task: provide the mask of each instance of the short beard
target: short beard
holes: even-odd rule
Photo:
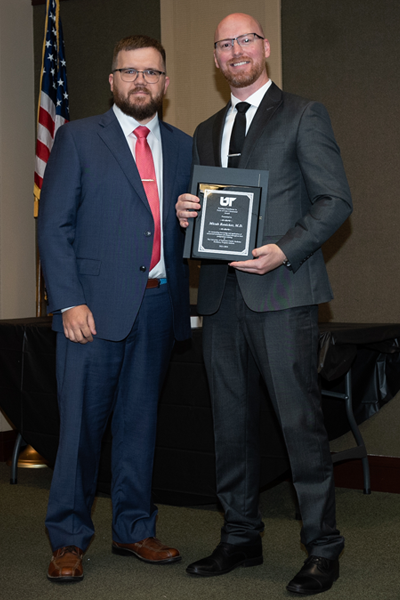
[[[139,104],[134,104],[129,101],[129,98],[136,90],[141,89],[146,90],[146,88],[138,86],[135,90],[130,91],[127,98],[123,97],[114,89],[113,95],[114,103],[127,115],[132,117],[139,122],[149,119],[155,115],[161,109],[164,95],[162,92],[154,98],[150,97],[149,101],[144,104],[140,104],[146,99],[136,99]]]
[[[253,61],[250,72],[244,73],[232,74],[228,68],[221,68],[223,74],[229,85],[235,88],[244,88],[249,86],[253,84],[261,75],[265,67],[265,63],[254,63]],[[241,58],[242,57],[238,57],[234,62],[240,62]],[[243,57],[243,60],[248,58],[247,57]]]

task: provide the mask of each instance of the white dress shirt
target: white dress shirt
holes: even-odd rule
[[[163,245],[163,185],[162,187],[163,175],[162,142],[158,115],[156,114],[153,119],[145,125],[150,131],[147,137],[148,143],[152,152],[157,182],[160,205],[161,239],[160,260],[149,273],[149,278],[165,278],[166,274]],[[114,103],[113,110],[125,136],[133,157],[135,160],[135,151],[137,138],[133,132],[141,124],[132,117],[127,115],[118,107]]]
[[[243,101],[231,94],[231,105],[227,113],[223,133],[221,147],[221,163],[222,167],[228,167],[228,157],[230,140],[233,126],[237,112],[236,108],[236,104]],[[246,112],[246,135],[258,108],[262,101],[265,94],[273,82],[269,79],[268,82],[245,100],[245,101],[251,105]]]

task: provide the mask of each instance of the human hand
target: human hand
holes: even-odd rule
[[[78,342],[82,344],[93,341],[93,335],[96,335],[95,323],[93,315],[87,305],[78,305],[63,312],[62,317],[65,337],[74,342]]]
[[[238,261],[229,263],[229,265],[240,271],[261,275],[273,270],[282,265],[283,261],[287,259],[287,258],[281,249],[275,244],[268,244],[252,250],[252,252],[254,259],[245,261]]]
[[[197,217],[197,211],[201,209],[201,206],[199,202],[199,198],[189,193],[186,193],[179,196],[175,207],[176,209],[176,215],[179,221],[181,227],[187,228],[189,224],[188,218]]]

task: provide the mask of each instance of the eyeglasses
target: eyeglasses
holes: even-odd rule
[[[254,42],[255,42],[256,38],[261,39],[266,39],[261,36],[255,33],[248,33],[235,38],[231,38],[218,41],[214,43],[214,48],[222,52],[228,51],[234,47],[234,43],[236,40],[240,47],[251,47]]]
[[[152,84],[157,83],[159,80],[161,75],[165,75],[167,73],[152,69],[139,70],[132,68],[122,68],[118,69],[114,69],[113,73],[117,71],[121,73],[121,79],[126,82],[134,82],[137,78],[140,72],[142,74],[144,79],[147,83]]]

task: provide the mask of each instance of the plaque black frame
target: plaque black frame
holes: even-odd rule
[[[200,215],[194,219],[189,219],[189,225],[186,229],[183,257],[187,258],[224,261],[232,262],[252,259],[252,250],[262,245],[263,234],[265,225],[269,172],[264,170],[240,169],[194,165],[191,178],[190,193],[199,197],[199,185],[219,185],[224,185],[237,188],[242,188],[246,191],[250,188],[255,188],[259,193],[259,198],[252,212],[251,220],[250,241],[247,255],[239,256],[220,252],[195,249],[194,242],[199,240],[200,220]]]

